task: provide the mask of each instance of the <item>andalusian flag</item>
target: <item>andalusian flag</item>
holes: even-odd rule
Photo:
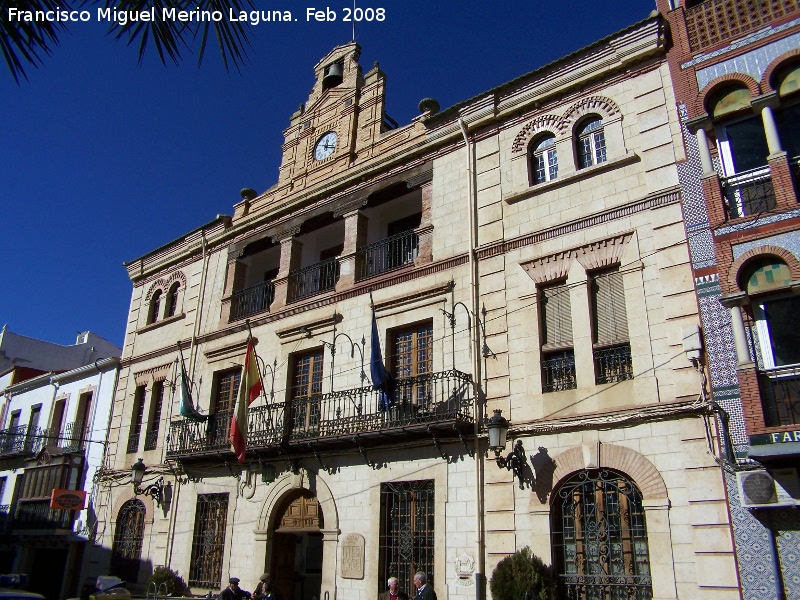
[[[238,461],[243,463],[246,453],[247,419],[248,406],[260,395],[262,385],[252,338],[251,336],[248,341],[243,370],[238,395],[235,413],[231,423],[230,440]]]

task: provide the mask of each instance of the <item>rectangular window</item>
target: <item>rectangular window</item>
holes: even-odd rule
[[[135,388],[134,398],[133,413],[129,434],[127,449],[128,454],[136,453],[138,450],[140,437],[144,415],[144,409],[146,390],[146,386],[140,385]]]
[[[435,517],[434,484],[431,480],[381,483],[379,549],[379,591],[384,591],[384,585],[389,577],[394,576],[399,579],[401,590],[413,590],[413,575],[419,571],[426,573],[430,586],[435,583],[434,563]]]
[[[163,380],[154,383],[151,401],[150,414],[144,448],[146,450],[152,450],[157,447],[160,422],[163,407],[165,388]]]
[[[320,411],[319,397],[322,393],[323,375],[323,348],[294,356],[293,363],[291,385],[292,430],[295,432],[319,429]]]
[[[427,410],[429,401],[431,397],[431,383],[427,377],[433,370],[432,344],[433,340],[433,328],[432,321],[426,321],[406,328],[393,331],[391,337],[392,356],[391,357],[392,371],[396,381],[395,402],[403,406],[412,406],[419,410]]]
[[[235,408],[241,377],[241,367],[231,370],[215,373],[214,395],[211,404],[211,410],[207,428],[208,446],[214,448],[230,448],[229,435],[232,417]]]
[[[222,585],[222,571],[225,541],[229,493],[205,494],[198,495],[197,501],[188,586],[219,589]]]
[[[41,414],[41,404],[31,407],[26,436],[25,447],[25,451],[36,453],[40,449],[42,436],[39,427],[39,422]]]
[[[571,311],[570,290],[566,284],[561,283],[541,287],[539,292],[542,387],[544,393],[576,388],[576,383]]]
[[[589,279],[592,315],[595,373],[596,383],[600,384],[617,382],[633,378],[631,353],[628,330],[623,277],[617,269],[591,275]]]
[[[66,399],[56,401],[54,408],[50,426],[50,434],[56,441],[57,445],[61,446],[61,440],[60,440],[66,403]]]

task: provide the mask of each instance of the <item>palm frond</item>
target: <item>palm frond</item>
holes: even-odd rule
[[[0,51],[16,83],[20,84],[20,77],[27,78],[24,66],[31,65],[37,67],[43,64],[43,56],[48,55],[59,42],[58,36],[60,32],[66,31],[66,27],[62,21],[51,21],[43,18],[29,21],[17,19],[12,20],[9,14],[9,8],[19,9],[19,14],[26,14],[22,11],[31,11],[35,17],[38,11],[42,16],[48,11],[61,10],[72,10],[68,3],[55,0],[0,0]]]

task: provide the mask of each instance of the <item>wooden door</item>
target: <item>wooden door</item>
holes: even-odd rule
[[[275,592],[277,596],[278,600],[292,600],[294,596],[295,564],[296,535],[288,533],[275,533],[273,540],[272,563],[271,574]]]

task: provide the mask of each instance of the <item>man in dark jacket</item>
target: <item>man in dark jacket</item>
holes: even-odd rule
[[[378,600],[408,600],[408,594],[399,590],[399,580],[395,577],[390,577],[387,582],[388,586],[388,590],[379,594],[378,596]]]
[[[417,589],[415,600],[437,600],[437,596],[432,586],[427,584],[427,575],[423,572],[417,572],[414,577],[414,584]]]
[[[229,586],[223,590],[219,595],[219,600],[238,600],[248,599],[252,598],[250,592],[243,590],[239,588],[239,578],[235,577],[231,577],[229,580]]]

